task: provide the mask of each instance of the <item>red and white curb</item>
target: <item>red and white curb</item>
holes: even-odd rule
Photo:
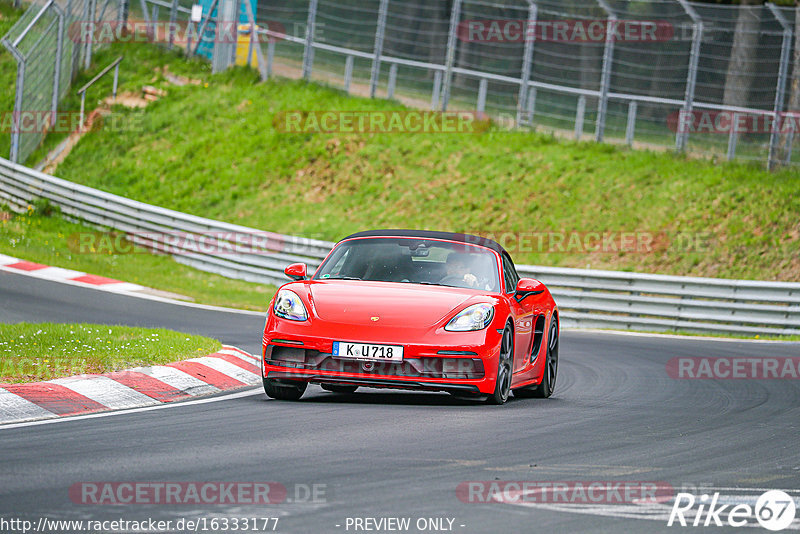
[[[48,280],[73,283],[119,293],[127,293],[148,292],[153,290],[144,286],[68,269],[45,265],[23,260],[6,255],[0,254],[0,270],[22,274]]]
[[[95,375],[81,375],[42,382],[13,384],[0,384],[0,424],[46,419],[111,410],[127,409],[175,401],[260,384],[261,380],[261,365],[257,357],[232,346],[225,346],[218,352],[207,356],[156,366],[135,368],[127,370]]]

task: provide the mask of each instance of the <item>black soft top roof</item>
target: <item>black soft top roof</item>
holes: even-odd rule
[[[385,229],[387,230],[372,230],[355,233],[343,238],[343,240],[352,238],[369,237],[415,237],[420,238],[448,240],[486,247],[491,249],[501,254],[509,254],[503,247],[493,240],[486,238],[469,234],[421,230]]]

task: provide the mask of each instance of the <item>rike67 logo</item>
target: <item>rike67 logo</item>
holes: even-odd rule
[[[676,495],[667,524],[669,526],[697,527],[722,526],[737,527],[760,526],[771,531],[779,531],[791,527],[796,515],[796,505],[792,497],[782,490],[769,490],[758,496],[753,505],[750,496],[738,495],[734,497],[720,496],[720,492],[705,493],[698,497],[694,494],[681,492]]]

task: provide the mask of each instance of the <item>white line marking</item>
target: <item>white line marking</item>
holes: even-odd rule
[[[199,363],[246,384],[257,385],[260,381],[260,376],[235,365],[222,359],[211,356],[195,358],[186,361]]]
[[[173,408],[191,405],[210,403],[257,395],[264,395],[263,389],[255,389],[238,392],[216,397],[201,399],[195,399],[183,402],[165,403],[157,405],[131,409],[72,416],[36,421],[0,425],[0,433],[4,430],[16,428],[49,424],[69,422],[78,420],[108,417],[164,409]]]
[[[151,366],[131,369],[131,371],[139,372],[152,377],[188,395],[197,396],[221,391],[216,387],[206,383],[201,380],[178,369],[166,366]]]
[[[0,388],[0,416],[5,420],[12,422],[24,421],[32,419],[36,419],[57,417],[57,414],[49,411],[15,394]]]
[[[137,298],[186,307],[211,311],[263,317],[265,312],[260,312],[193,303],[180,301],[159,296],[141,293],[132,291],[132,292],[121,293],[122,295]],[[64,284],[87,289],[115,293],[107,288],[100,286],[77,282],[70,280],[51,280],[52,282]],[[35,271],[24,271],[6,267],[0,263],[0,271],[3,271],[19,275],[28,276],[36,278]],[[27,261],[25,260],[15,260],[18,261]]]
[[[78,376],[52,380],[48,382],[63,386],[111,409],[123,409],[144,406],[160,402],[135,390],[104,376]]]
[[[228,349],[222,348],[224,349],[219,350],[218,353],[227,355],[231,355],[237,357],[242,360],[250,364],[257,366],[259,365],[259,359],[256,357],[236,350]]]
[[[627,331],[623,331],[599,329],[590,329],[562,327],[561,331],[568,331],[572,333],[587,333],[616,335],[640,337],[645,337],[662,338],[684,340],[697,340],[741,343],[784,344],[800,344],[800,341],[769,340],[740,338],[732,338],[708,336],[685,335]]]

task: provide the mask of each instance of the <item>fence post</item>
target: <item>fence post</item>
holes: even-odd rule
[[[607,23],[600,86],[600,93],[598,101],[598,107],[595,134],[595,139],[598,143],[603,141],[607,112],[608,97],[613,61],[615,43],[614,32],[617,22],[617,17],[606,0],[597,0],[598,4],[607,13]]]
[[[388,10],[388,0],[381,0],[378,13],[378,18],[375,37],[373,62],[371,66],[370,89],[370,98],[375,98],[378,84],[381,65],[381,56],[383,52],[383,46],[384,42],[386,21]]]
[[[315,32],[316,16],[318,5],[318,0],[310,0],[306,28],[306,36],[303,60],[302,73],[304,79],[309,80],[312,72],[314,51],[313,46],[313,41]]]
[[[583,131],[584,127],[584,123],[586,103],[586,95],[580,95],[578,99],[576,114],[575,124],[574,129],[574,136],[576,140],[580,141]]]
[[[268,42],[268,47],[267,54],[268,52],[267,65],[267,69],[266,73],[268,78],[272,76],[272,70],[274,58],[275,46],[275,42],[273,37],[271,37]]]
[[[440,70],[436,70],[434,74],[433,86],[431,104],[431,110],[435,110],[439,102],[440,98],[441,87],[442,81],[442,73]]]
[[[455,60],[455,56],[457,44],[457,36],[458,26],[460,19],[462,0],[454,0],[451,15],[447,48],[446,55],[446,61],[441,102],[441,110],[446,111],[449,103],[452,79],[452,72]]]
[[[393,99],[396,86],[397,73],[398,69],[398,65],[394,62],[390,67],[388,82],[387,91],[387,99]]]
[[[263,52],[261,48],[260,39],[258,35],[257,25],[250,1],[251,0],[245,0],[246,13],[250,27],[250,49],[248,52],[248,59],[247,57],[248,66],[250,65],[252,48],[255,46],[256,54],[256,59],[261,80],[266,81],[269,76],[269,72],[267,66],[264,61]],[[268,35],[268,40],[271,41],[272,37]],[[238,44],[234,46],[234,53],[236,48]]]
[[[87,70],[91,67],[92,52],[95,17],[96,0],[86,0],[88,3],[88,19],[91,23],[91,32],[87,36],[86,49],[84,59],[84,69]]]
[[[727,154],[727,160],[729,161],[733,160],[735,156],[738,134],[737,130],[738,118],[739,114],[737,112],[733,112],[730,124],[730,128],[728,141]]]
[[[485,78],[481,78],[479,83],[479,87],[477,105],[477,112],[482,113],[485,111],[485,107],[488,88],[488,80]]]
[[[784,103],[786,82],[789,68],[789,63],[791,52],[792,36],[793,34],[791,26],[777,7],[772,3],[768,2],[766,5],[781,25],[783,29],[781,53],[773,112],[773,116],[774,120],[771,128],[769,145],[767,166],[768,170],[773,170],[777,157],[776,153],[779,141],[779,133],[781,129],[781,122]]]
[[[348,55],[345,62],[344,79],[344,89],[346,93],[349,93],[352,80],[352,76],[354,60],[353,56]]]
[[[516,126],[520,127],[522,120],[522,116],[526,112],[529,83],[536,32],[536,27],[538,16],[538,7],[535,3],[531,2],[529,6],[527,25],[524,34],[525,38],[524,53],[522,65],[521,82],[518,97],[518,101],[516,122]],[[526,117],[525,122],[530,122],[530,119]]]
[[[55,2],[51,5],[56,12],[58,19],[58,27],[56,45],[56,53],[54,69],[53,92],[51,107],[51,127],[55,125],[56,117],[58,106],[62,64],[61,66],[64,41],[64,31],[65,17],[64,12]]]
[[[129,13],[129,0],[120,0],[120,5],[118,13],[118,18],[117,20],[120,25],[124,25],[127,24]]]
[[[174,34],[177,17],[178,4],[178,0],[172,0],[170,12],[169,25],[168,49],[172,49],[174,40]]]
[[[220,4],[218,8],[218,15],[215,27],[215,40],[212,57],[212,73],[222,72],[232,64],[236,48],[235,38],[236,34],[235,31],[229,31],[235,28],[237,5],[238,0],[220,0]],[[229,36],[234,36],[234,43],[222,42],[221,35]],[[226,25],[230,25],[232,20],[234,23],[233,28],[226,28]]]
[[[12,123],[11,142],[9,159],[14,163],[19,163],[20,125],[20,121],[23,103],[22,103],[24,87],[24,82],[26,66],[25,58],[20,53],[11,43],[4,38],[2,43],[9,51],[13,55],[17,62],[17,76],[15,88],[14,113],[12,119]]]
[[[529,92],[527,99],[527,112],[528,126],[533,127],[533,121],[535,113],[536,100],[537,96],[537,87],[530,87]]]
[[[696,86],[697,74],[704,28],[703,21],[694,8],[689,4],[687,0],[678,0],[685,12],[693,20],[692,33],[692,43],[689,60],[683,110],[683,117],[688,117],[690,121],[693,108]],[[676,134],[676,150],[680,152],[685,150],[688,142],[689,129],[681,126],[684,124],[679,116],[677,133]]]
[[[634,99],[629,102],[628,110],[626,130],[626,143],[628,146],[632,146],[634,138],[635,132],[635,126],[637,113],[638,103]]]

